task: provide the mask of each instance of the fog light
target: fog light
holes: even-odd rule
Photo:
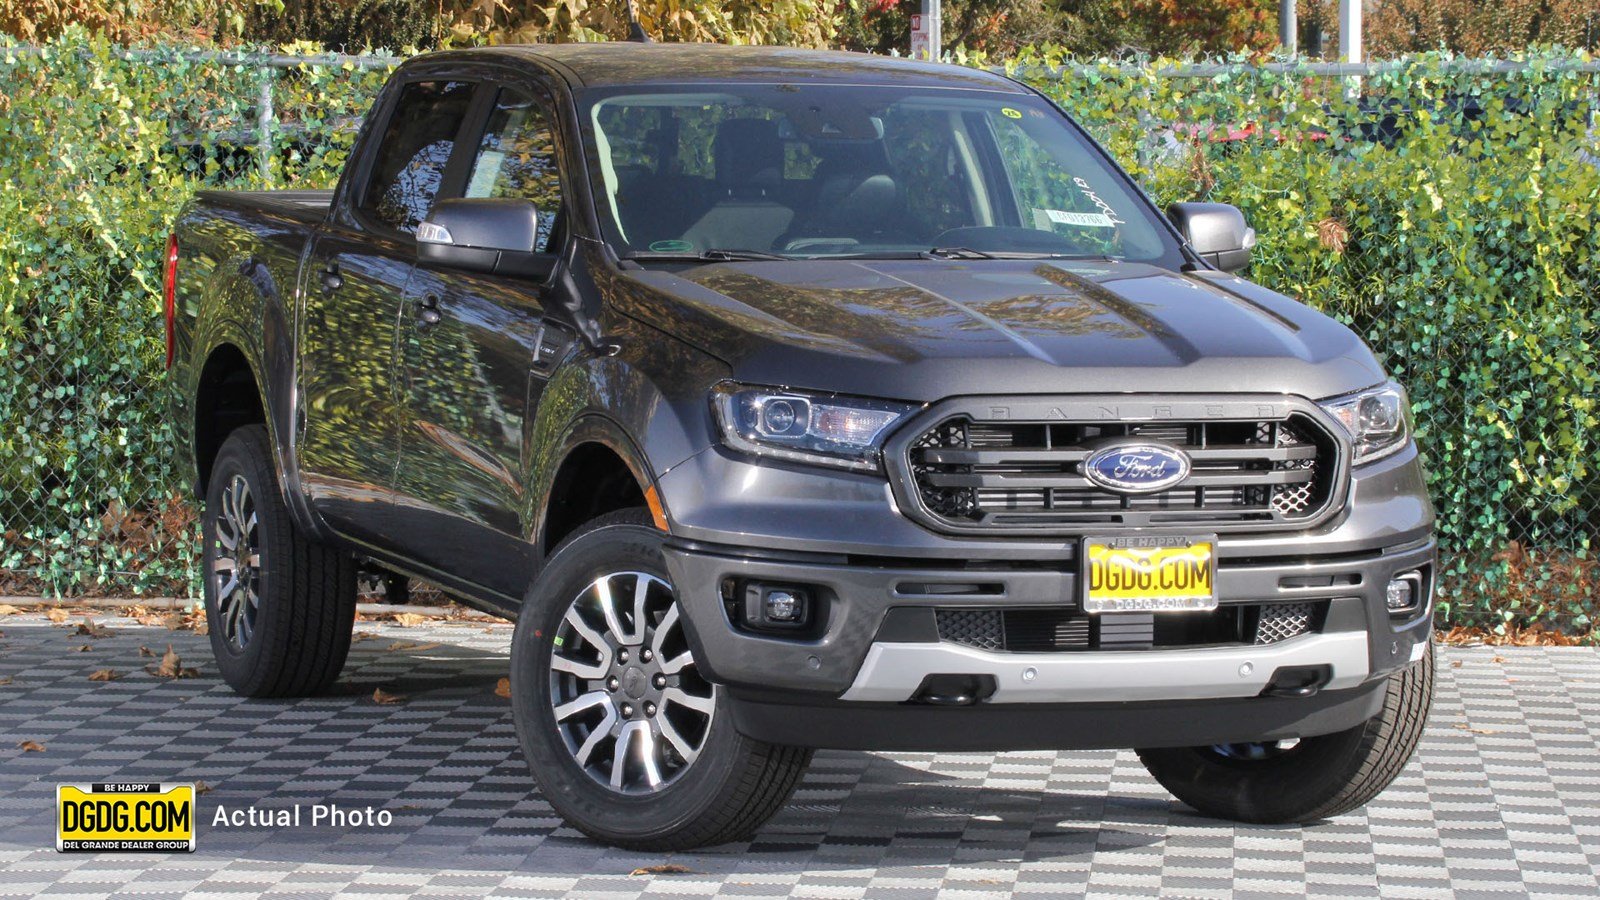
[[[1415,573],[1407,573],[1391,580],[1388,584],[1386,590],[1386,606],[1392,612],[1398,612],[1410,609],[1416,605],[1418,597],[1418,584],[1421,578]]]
[[[794,585],[781,585],[746,582],[743,589],[744,597],[739,614],[745,626],[755,631],[791,631],[804,630],[812,624],[815,618],[812,590]]]
[[[791,622],[796,621],[800,618],[803,611],[803,600],[790,591],[774,589],[768,592],[765,598],[765,613],[768,620],[776,622]]]

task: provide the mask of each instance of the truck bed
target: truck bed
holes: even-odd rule
[[[333,197],[333,190],[275,190],[229,191],[208,190],[197,192],[197,198],[205,203],[223,206],[261,210],[311,224],[319,223],[325,218]]]

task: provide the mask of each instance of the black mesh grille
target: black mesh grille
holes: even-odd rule
[[[934,610],[939,639],[983,650],[1011,652],[1043,652],[1097,650],[1119,650],[1226,645],[1268,644],[1319,631],[1326,614],[1327,600],[1289,603],[1229,604],[1210,611],[1175,614],[1106,614],[1091,616],[1074,607],[1039,607],[1004,609],[938,608]]]
[[[909,449],[910,473],[919,498],[932,515],[957,526],[1022,529],[1080,525],[1288,525],[1309,520],[1321,513],[1331,498],[1336,445],[1312,420],[1298,414],[1281,420],[1132,423],[1012,422],[976,421],[964,416],[948,419],[927,430]],[[1147,494],[1125,494],[1101,488],[1084,477],[1079,466],[1098,448],[1115,439],[1132,437],[1163,442],[1184,450],[1193,462],[1190,477],[1171,489]]]

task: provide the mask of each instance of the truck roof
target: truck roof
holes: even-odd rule
[[[785,48],[709,44],[608,42],[596,43],[508,45],[431,55],[509,56],[540,61],[562,71],[574,87],[605,87],[654,84],[689,84],[798,82],[962,88],[1017,93],[1026,92],[1017,84],[996,74],[971,68],[862,53]]]

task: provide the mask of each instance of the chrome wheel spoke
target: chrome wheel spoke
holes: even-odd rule
[[[551,668],[557,671],[566,673],[585,680],[594,680],[604,678],[610,667],[610,661],[603,658],[599,663],[587,663],[557,654],[552,654]]]
[[[709,717],[713,714],[715,703],[714,697],[703,697],[687,693],[678,687],[669,687],[662,692],[662,699],[664,703],[669,702],[697,711]]]
[[[554,711],[558,722],[564,721],[577,714],[601,705],[611,706],[610,697],[604,691],[591,691],[580,696],[573,700],[555,707]]]
[[[611,736],[611,731],[617,720],[618,716],[614,705],[607,703],[603,720],[592,730],[584,741],[574,752],[574,757],[580,766],[587,767],[593,757],[595,751],[602,742]]]
[[[646,726],[638,730],[639,737],[636,743],[640,746],[639,759],[647,786],[653,789],[660,787],[663,780],[657,758],[658,747],[653,730]]]
[[[614,751],[609,783],[611,787],[620,791],[625,787],[627,762],[635,737],[642,727],[642,723],[636,722],[630,722],[623,726],[618,736]]]
[[[698,756],[699,748],[693,745],[683,737],[669,717],[661,716],[655,720],[661,734],[687,764],[693,763]]]

